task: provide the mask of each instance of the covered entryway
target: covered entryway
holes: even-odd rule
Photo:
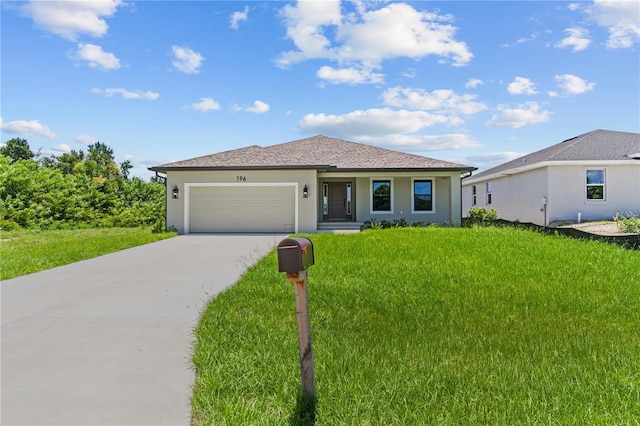
[[[282,232],[286,233],[297,232],[296,183],[274,184],[187,184],[188,199],[184,201],[188,210],[185,214],[185,232],[190,233],[231,232]]]

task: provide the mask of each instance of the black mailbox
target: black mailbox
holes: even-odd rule
[[[293,272],[302,271],[314,264],[314,255],[312,242],[306,238],[288,238],[281,241],[277,248],[279,272]]]

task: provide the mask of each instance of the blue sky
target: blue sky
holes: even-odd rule
[[[149,178],[147,167],[255,144],[265,146],[321,134],[474,166],[482,170],[597,128],[640,133],[640,1],[491,1],[401,2],[389,1],[97,1],[28,1],[1,1],[1,140],[22,137],[44,155],[56,155],[100,141],[112,147],[118,161],[131,160],[134,175]]]

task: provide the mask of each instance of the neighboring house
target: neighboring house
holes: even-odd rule
[[[499,218],[512,221],[529,222],[545,226],[555,222],[571,222],[613,219],[617,212],[624,215],[640,213],[640,134],[601,130],[595,130],[463,179],[463,211],[465,217],[470,208],[482,207],[496,210]]]
[[[252,146],[187,160],[151,167],[157,173],[166,173],[167,199],[167,227],[175,227],[181,234],[201,232],[300,232],[311,233],[344,225],[357,229],[362,222],[372,219],[379,221],[405,218],[409,222],[419,222],[461,225],[461,176],[476,168],[323,136],[315,136],[268,147]]]

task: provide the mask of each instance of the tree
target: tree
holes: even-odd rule
[[[115,163],[113,150],[106,145],[100,142],[96,142],[96,143],[88,146],[88,151],[86,159],[88,161],[95,161],[100,168],[104,168],[110,166],[111,163]]]
[[[45,158],[41,159],[41,164],[45,167],[54,167],[58,169],[65,175],[72,174],[76,165],[84,161],[85,155],[83,151],[72,150],[68,153],[64,153],[58,156],[52,156]]]
[[[134,167],[133,166],[130,161],[131,160],[126,160],[120,164],[120,173],[125,180],[128,180],[130,174],[130,170]]]
[[[13,138],[6,142],[4,146],[0,148],[0,155],[4,155],[10,158],[12,164],[13,163],[19,160],[29,160],[34,158],[34,154],[31,150],[27,141],[27,140],[19,138]]]

